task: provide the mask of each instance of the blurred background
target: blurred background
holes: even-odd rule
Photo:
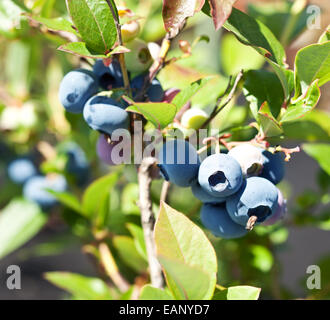
[[[61,80],[66,73],[74,68],[86,65],[79,58],[57,50],[59,46],[67,41],[34,20],[28,19],[25,14],[45,18],[68,17],[64,0],[49,0],[23,1],[1,0],[0,6],[0,147],[0,216],[7,210],[11,200],[22,197],[22,188],[9,179],[7,173],[8,162],[23,156],[32,157],[42,174],[61,173],[67,177],[72,192],[80,197],[88,184],[113,170],[121,175],[111,194],[111,217],[107,226],[114,234],[113,249],[122,272],[133,281],[143,281],[145,265],[132,246],[133,236],[125,226],[139,223],[139,211],[135,203],[138,191],[135,168],[131,166],[110,168],[98,161],[95,149],[98,134],[90,130],[79,115],[66,114],[58,99],[58,89]],[[302,151],[294,155],[288,164],[285,180],[279,186],[288,199],[288,214],[284,222],[273,227],[259,227],[246,238],[233,241],[217,239],[208,234],[216,250],[219,262],[218,283],[224,286],[239,284],[255,285],[262,288],[261,299],[313,298],[330,299],[330,176],[321,169],[315,160]],[[47,221],[37,234],[16,250],[6,253],[1,251],[1,233],[0,238],[0,299],[53,299],[70,298],[68,294],[44,279],[43,274],[50,271],[69,271],[95,277],[99,276],[99,272],[83,248],[89,240],[88,227],[71,213],[69,208],[58,206],[47,213]],[[165,90],[174,87],[181,89],[203,76],[214,75],[214,79],[193,97],[192,104],[207,111],[212,107],[219,91],[226,86],[229,76],[237,74],[241,70],[265,68],[264,61],[254,50],[239,43],[234,36],[224,31],[215,32],[212,20],[200,12],[189,20],[185,30],[174,43],[170,56],[179,56],[178,40],[183,39],[191,42],[199,36],[208,35],[210,42],[199,42],[194,48],[191,56],[165,68],[158,76]],[[286,47],[288,65],[293,68],[295,55],[300,48],[317,41],[330,22],[330,2],[318,0],[308,1],[304,10],[299,13],[294,30],[288,38],[285,27],[292,16],[292,2],[284,0],[260,1],[237,0],[236,7],[265,23]],[[286,144],[291,147],[307,142],[330,142],[330,93],[329,84],[322,87],[322,98],[317,108],[304,119],[285,128]],[[140,17],[141,31],[139,37],[147,42],[160,42],[165,33],[161,15],[161,0],[129,0],[124,3]],[[216,119],[214,126],[223,129],[232,125],[239,125],[251,119],[246,101],[240,97]],[[193,198],[189,190],[172,188],[169,197],[170,205],[186,214],[199,225],[198,212],[201,204]],[[66,146],[74,142],[81,148],[88,164],[88,176],[82,184],[67,166],[69,158]],[[20,266],[22,273],[22,290],[7,290],[7,267],[14,264]],[[308,266],[317,264],[321,267],[322,290],[307,290],[306,283]],[[306,29],[306,20],[318,7],[320,14],[316,19],[316,28]],[[157,204],[162,181],[154,181],[153,186],[153,198]],[[238,139],[249,139],[253,131],[239,134]],[[129,262],[131,256],[137,255],[135,262]],[[17,210],[25,210],[23,205]]]

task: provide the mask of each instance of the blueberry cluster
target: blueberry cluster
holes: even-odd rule
[[[105,65],[102,60],[97,60],[93,67],[93,71],[82,69],[77,69],[66,74],[61,83],[59,93],[60,100],[67,112],[75,113],[82,113],[85,121],[91,129],[96,130],[106,136],[100,136],[97,149],[100,158],[109,164],[114,164],[109,157],[115,144],[111,142],[108,138],[116,129],[129,129],[130,121],[129,115],[125,108],[129,105],[120,97],[116,98],[115,92],[111,96],[97,95],[102,90],[108,90],[114,92],[114,89],[119,89],[124,87],[123,77],[120,65],[117,60],[113,60],[109,67]],[[134,100],[155,102],[159,102],[163,100],[164,92],[160,83],[157,79],[153,80],[144,97],[139,96],[144,83],[145,74],[143,73],[133,78],[130,83]]]
[[[36,203],[46,210],[57,204],[57,199],[47,190],[51,190],[57,192],[64,192],[68,186],[67,178],[63,175],[54,173],[47,175],[41,174],[32,158],[33,157],[24,157],[18,158],[10,162],[7,169],[8,177],[16,184],[23,185],[23,196],[27,199]],[[89,173],[89,167],[84,152],[79,146],[74,143],[69,143],[64,146],[64,151],[67,157],[65,168],[68,177],[72,177],[78,184],[85,183]]]
[[[229,239],[242,237],[257,224],[263,223],[267,225],[273,224],[282,218],[286,210],[286,203],[280,191],[275,185],[281,181],[284,176],[284,161],[279,153],[273,153],[246,143],[231,149],[228,154],[218,153],[210,155],[201,162],[196,149],[188,142],[184,140],[168,140],[158,154],[159,166],[161,173],[165,179],[181,187],[191,187],[194,196],[203,202],[201,213],[201,220],[204,226],[216,236]]]

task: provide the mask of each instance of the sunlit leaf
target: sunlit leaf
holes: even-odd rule
[[[0,258],[4,257],[22,245],[36,235],[39,230],[43,227],[47,220],[46,214],[42,212],[40,208],[37,204],[21,199],[13,199],[0,213]]]
[[[314,158],[318,162],[322,169],[328,173],[330,176],[330,163],[329,159],[330,151],[330,144],[317,143],[315,144],[303,144],[303,150],[310,156]]]
[[[203,231],[181,213],[173,209],[164,203],[162,203],[156,224],[155,231],[155,238],[157,250],[157,256],[165,271],[167,283],[173,294],[177,299],[210,299],[215,288],[216,280],[217,262],[215,253],[213,248]]]
[[[177,109],[175,105],[171,103],[139,103],[135,102],[134,105],[129,106],[126,110],[129,111],[141,114],[148,120],[153,123],[157,127],[164,128],[173,121],[176,114]]]
[[[52,283],[57,286],[69,292],[74,295],[76,299],[83,300],[112,300],[113,298],[109,289],[107,285],[101,279],[97,278],[86,277],[79,274],[72,273],[66,272],[45,272],[45,278]]]
[[[172,296],[169,294],[163,289],[156,288],[150,285],[146,285],[142,288],[140,296],[140,300],[174,300]]]
[[[92,0],[66,0],[68,10],[76,28],[77,28],[88,49],[92,51],[96,54],[106,54],[110,52],[117,38],[117,31],[112,13],[107,3],[107,1],[103,0],[96,1]],[[113,6],[116,8],[114,2],[111,0]]]

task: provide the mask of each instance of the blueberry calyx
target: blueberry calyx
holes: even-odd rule
[[[220,192],[226,189],[229,183],[223,171],[216,171],[216,172],[209,176],[208,181],[212,189],[218,192]]]

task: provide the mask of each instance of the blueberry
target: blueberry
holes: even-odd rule
[[[262,153],[263,157],[263,168],[261,173],[260,176],[265,178],[272,182],[272,183],[277,184],[284,178],[285,172],[285,168],[284,163],[285,163],[283,154],[279,152],[274,154],[264,149]]]
[[[140,39],[134,39],[125,44],[125,47],[129,49],[131,51],[126,53],[125,54],[125,60],[128,71],[129,70],[134,73],[142,73],[146,71],[151,65],[153,61],[147,43]]]
[[[122,25],[121,29],[122,39],[124,43],[131,41],[136,38],[140,31],[140,25],[138,21],[133,21],[130,21]]]
[[[129,163],[130,159],[130,154],[127,155],[127,157],[123,155],[122,150],[116,150],[115,147],[122,141],[111,141],[110,143],[105,135],[100,135],[100,136],[97,143],[97,153],[100,160],[106,164],[112,166],[124,163]]]
[[[235,223],[229,216],[225,204],[203,204],[201,211],[201,220],[204,226],[212,232],[215,236],[227,239],[239,238],[245,235],[248,231],[242,226]]]
[[[287,212],[287,204],[286,200],[283,196],[282,192],[278,189],[278,197],[277,208],[273,215],[268,219],[265,221],[264,225],[272,225],[281,220],[282,220]]]
[[[196,108],[191,108],[186,111],[182,114],[181,121],[181,125],[186,128],[198,130],[208,118],[208,116],[206,112],[200,109]]]
[[[80,147],[79,145],[73,142],[72,142],[65,144],[65,152],[68,157],[68,160],[66,164],[66,171],[71,175],[74,177],[75,181],[79,183],[79,184],[83,184],[87,182],[89,175],[89,166],[85,153]]]
[[[246,179],[238,192],[227,199],[226,206],[228,212],[233,221],[243,226],[246,226],[248,221],[251,216],[256,216],[257,218],[256,223],[262,223],[271,217],[275,212],[277,208],[278,194],[277,188],[269,180],[259,177],[251,177]]]
[[[165,143],[159,153],[158,158],[159,162],[159,166],[161,173],[166,180],[171,182],[179,186],[183,187],[187,187],[192,185],[196,181],[198,174],[198,170],[200,163],[199,157],[195,148],[187,141],[178,139],[179,140],[170,140]]]
[[[162,101],[164,96],[164,92],[162,87],[158,79],[154,79],[151,83],[151,84],[147,92],[148,99],[152,102],[160,102]],[[143,87],[145,77],[145,73],[134,78],[131,83],[131,87],[133,92],[133,95],[136,96],[138,95]]]
[[[23,188],[23,194],[26,199],[30,200],[35,202],[44,208],[49,208],[56,204],[57,202],[56,198],[45,189],[49,189],[58,192],[64,192],[67,187],[67,183],[65,177],[61,175],[57,175],[56,177],[52,177],[50,178],[42,176],[35,176],[29,179],[25,184]]]
[[[115,101],[113,99],[100,96],[96,96],[88,100],[84,108],[83,115],[86,122],[93,130],[97,130],[103,133],[110,135],[117,129],[128,129],[129,125],[129,116],[127,112]]]
[[[116,60],[112,61],[112,63],[107,68],[104,64],[102,60],[97,60],[94,65],[93,67],[93,71],[99,80],[99,84],[103,89],[108,90],[112,88],[116,88],[123,87],[124,85],[122,73],[120,65],[118,61]]]
[[[95,76],[91,71],[83,69],[77,69],[66,74],[62,81],[60,85],[59,93],[59,97],[61,102],[64,107],[68,112],[77,113],[81,113],[87,100],[91,97],[98,92],[98,82]]]
[[[201,163],[199,171],[198,178],[199,183],[203,189],[211,195],[221,197],[226,197],[233,194],[238,191],[242,183],[243,179],[242,171],[240,166],[238,162],[233,158],[226,154],[214,154],[209,156]]]
[[[226,200],[226,198],[218,197],[213,196],[208,193],[201,187],[197,181],[191,187],[193,195],[202,202],[205,203],[224,203]]]
[[[19,158],[9,163],[8,168],[8,175],[9,177],[14,183],[21,184],[25,183],[27,180],[37,174],[37,170],[36,168],[30,159],[26,158]]]
[[[262,150],[256,147],[249,144],[244,144],[233,148],[229,151],[228,155],[232,156],[236,160],[238,161],[241,167],[244,176],[254,176],[260,174],[263,166],[263,159]]]
[[[151,81],[151,85],[149,88],[147,92],[148,97],[151,102],[160,102],[162,101],[164,96],[164,92],[162,87],[158,79],[153,79],[152,83]]]

